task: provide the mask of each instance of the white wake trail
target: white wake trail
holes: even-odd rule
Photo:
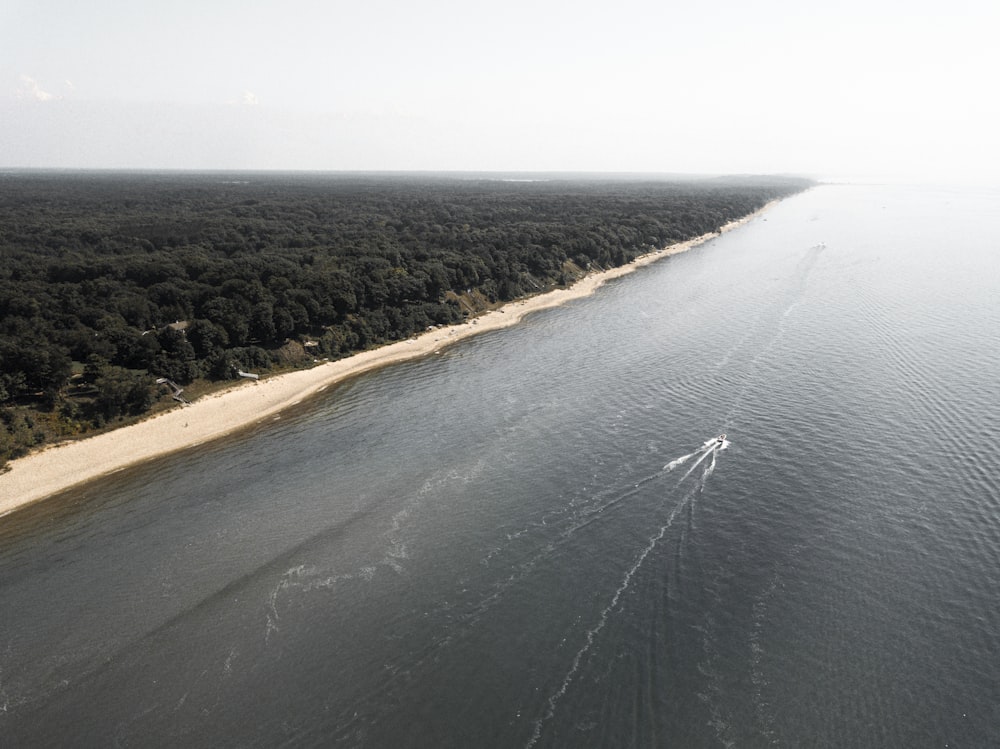
[[[705,448],[700,448],[700,449],[671,461],[664,466],[663,471],[668,472],[681,465],[691,458],[698,454],[698,453]]]
[[[702,476],[701,483],[703,489],[706,480],[711,476],[715,469],[717,461],[717,450],[712,450],[712,458],[711,462],[707,467],[705,471]]]
[[[681,483],[707,458],[715,453],[714,446],[710,446],[691,466],[684,474],[680,480]]]
[[[582,661],[592,647],[598,634],[604,629],[613,610],[617,607],[622,596],[629,587],[633,578],[649,555],[664,537],[678,513],[700,489],[690,491],[672,510],[665,523],[650,540],[629,569],[607,605],[602,611],[596,624],[586,632],[584,645],[578,650],[573,659],[571,665],[558,690],[549,697],[547,712],[536,721],[533,732],[524,749],[531,749],[540,738],[542,729],[545,723],[555,716],[558,702],[565,694],[579,669]]]
[[[691,503],[695,497],[704,491],[706,482],[715,469],[718,451],[729,445],[728,441],[721,443],[714,439],[707,442],[698,450],[668,463],[664,468],[663,474],[695,456],[699,456],[677,483],[675,488],[679,487],[692,472],[711,455],[712,461],[705,468],[696,486],[691,488],[671,511],[665,522],[649,540],[626,573],[611,599],[601,612],[595,625],[586,631],[584,643],[575,655],[559,688],[548,698],[546,712],[535,721],[534,729],[524,749],[530,749],[538,742],[545,724],[555,716],[558,704],[575,678],[584,659],[592,648],[597,637],[606,626],[611,615],[630,586],[633,579],[649,555],[663,539],[680,511]]]
[[[701,455],[701,459],[713,452],[715,448],[719,446],[718,438],[713,438],[703,443],[697,450],[673,460],[666,464],[661,471],[664,473],[669,472],[688,461],[694,456]],[[722,446],[729,446],[727,440]]]

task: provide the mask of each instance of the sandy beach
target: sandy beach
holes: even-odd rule
[[[718,234],[712,233],[644,255],[627,265],[589,274],[572,285],[514,302],[458,325],[428,331],[418,336],[307,369],[237,384],[231,388],[132,425],[84,439],[57,444],[11,462],[8,471],[0,475],[0,517],[69,488],[147,460],[208,442],[261,422],[340,381],[380,367],[426,355],[471,336],[515,325],[528,314],[590,295],[605,282],[660,259],[694,248]],[[721,228],[725,232],[742,225],[769,208],[771,203],[757,212]]]

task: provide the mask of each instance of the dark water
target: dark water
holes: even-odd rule
[[[1000,194],[985,192],[830,186],[790,199],[741,230],[612,283],[592,298],[534,316],[524,324],[336,388],[309,409],[284,416],[269,428],[150,465],[45,505],[46,517],[6,520],[0,567],[0,746],[715,747],[989,747],[1000,743],[1000,364]],[[730,435],[726,450],[701,446],[720,431]]]

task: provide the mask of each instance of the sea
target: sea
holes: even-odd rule
[[[18,747],[996,747],[1000,743],[1000,191],[995,189],[828,183],[787,199],[738,229],[604,285],[595,295],[535,314],[513,329],[489,333],[339,385],[262,426],[106,478],[0,520],[0,747]]]

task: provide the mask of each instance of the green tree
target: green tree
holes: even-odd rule
[[[95,408],[100,416],[108,421],[124,415],[137,415],[146,411],[153,404],[152,379],[148,375],[137,373],[117,366],[108,366],[94,382],[97,393],[95,400]]]
[[[198,358],[204,359],[213,354],[216,350],[225,348],[229,342],[228,336],[222,327],[206,319],[195,319],[186,331],[187,338],[193,347]]]

